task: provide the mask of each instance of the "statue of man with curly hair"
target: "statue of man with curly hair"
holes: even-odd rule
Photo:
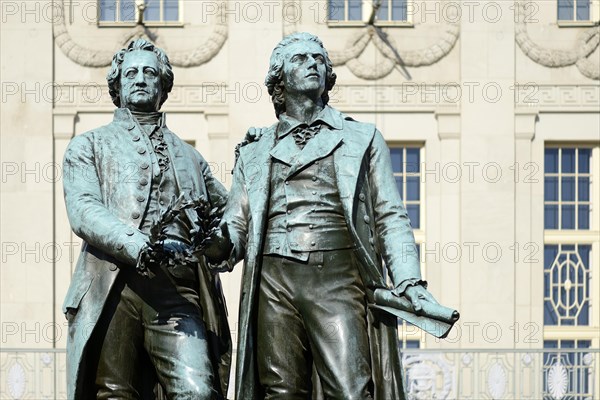
[[[63,307],[69,323],[67,346],[67,379],[69,399],[154,399],[156,390],[162,391],[168,399],[222,399],[226,396],[230,365],[231,343],[219,278],[208,269],[205,260],[175,266],[161,262],[148,263],[146,274],[140,274],[140,262],[148,252],[152,226],[173,199],[182,197],[191,202],[202,197],[222,214],[228,193],[211,174],[208,164],[196,150],[179,138],[167,127],[165,114],[159,111],[173,86],[174,75],[167,56],[162,50],[141,38],[115,54],[107,79],[113,102],[118,108],[111,123],[74,137],[67,148],[64,160],[64,193],[69,220],[74,233],[83,239],[83,246]],[[181,212],[167,228],[163,245],[165,252],[180,252],[190,246],[196,221],[192,216]]]
[[[266,82],[278,122],[263,130],[259,139],[240,148],[229,199],[223,218],[220,234],[215,236],[212,250],[206,253],[215,261],[229,258],[232,263],[244,259],[240,311],[236,381],[236,399],[355,399],[400,400],[405,398],[402,381],[396,317],[369,307],[374,301],[374,290],[387,288],[385,265],[394,296],[405,296],[418,312],[426,301],[435,302],[421,279],[420,266],[411,225],[393,176],[389,150],[381,133],[371,124],[362,123],[328,106],[328,93],[337,81],[328,54],[319,38],[307,33],[296,33],[284,38],[273,50]]]

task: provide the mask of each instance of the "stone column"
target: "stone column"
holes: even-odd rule
[[[514,111],[515,51],[513,2],[480,1],[461,3],[462,8],[460,49],[461,55],[461,82],[462,86],[460,156],[462,169],[467,174],[472,167],[473,177],[463,175],[460,190],[460,238],[465,250],[473,249],[473,256],[461,259],[460,287],[462,324],[471,323],[473,329],[462,329],[461,347],[510,348],[515,346],[513,326],[515,310],[515,265],[512,248],[515,244],[515,187],[511,169],[515,159]]]

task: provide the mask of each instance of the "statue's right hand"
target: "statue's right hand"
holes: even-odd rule
[[[167,252],[168,253],[182,253],[189,249],[190,247],[184,243],[176,240],[170,239],[165,239],[162,245],[163,247],[163,251]]]
[[[216,230],[207,238],[205,243],[204,254],[210,263],[218,264],[229,258],[232,249],[232,245],[228,228],[227,223],[223,222],[217,230]]]

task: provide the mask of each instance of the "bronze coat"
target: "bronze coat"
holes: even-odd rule
[[[320,135],[335,134],[341,138],[333,153],[336,177],[348,229],[356,247],[356,253],[362,265],[361,274],[371,303],[374,288],[387,287],[383,272],[384,262],[395,288],[421,278],[418,258],[408,216],[398,193],[392,171],[389,150],[380,132],[371,124],[360,123],[332,109],[335,116],[335,127],[325,129]],[[267,214],[269,205],[269,190],[271,178],[271,151],[275,145],[276,124],[266,130],[260,139],[241,148],[234,174],[233,183],[224,216],[229,228],[234,246],[233,261],[244,259],[240,307],[235,397],[239,400],[260,399],[261,393],[256,366],[256,309]],[[375,398],[379,400],[404,399],[396,319],[369,308],[368,321]]]
[[[69,309],[78,310],[70,319],[67,343],[67,390],[69,399],[90,399],[96,397],[84,383],[89,381],[86,349],[91,335],[96,325],[112,286],[121,268],[134,268],[140,248],[144,245],[146,236],[139,230],[150,195],[151,172],[150,141],[127,109],[117,109],[112,123],[73,138],[66,151],[64,161],[64,192],[69,221],[74,232],[83,239],[83,246],[63,306],[65,314]],[[209,272],[204,263],[199,263],[198,268],[200,280],[199,294],[213,363],[220,382],[220,392],[227,394],[231,353],[231,338],[226,316],[226,309],[219,278]],[[180,192],[190,199],[203,196],[222,212],[226,202],[228,192],[211,174],[208,164],[196,150],[163,126],[164,137],[167,143],[172,166]]]

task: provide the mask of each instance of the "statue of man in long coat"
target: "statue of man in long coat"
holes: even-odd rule
[[[402,381],[396,318],[372,308],[374,290],[387,287],[385,268],[395,295],[406,297],[417,312],[425,301],[435,302],[421,279],[419,262],[409,218],[398,192],[392,171],[389,150],[381,134],[374,125],[358,122],[327,105],[336,78],[326,50],[318,37],[305,33],[286,36],[273,51],[266,82],[279,122],[263,131],[259,139],[240,148],[229,199],[223,218],[222,231],[208,254],[216,261],[230,256],[233,262],[244,259],[241,296],[236,382],[236,399],[305,399],[309,398],[398,400],[405,398]]]
[[[208,164],[195,149],[180,139],[167,127],[165,113],[158,112],[173,87],[173,72],[165,52],[146,41],[138,38],[115,55],[107,78],[113,102],[118,108],[111,123],[72,138],[64,157],[64,192],[69,221],[74,232],[83,239],[83,247],[64,304],[64,310],[69,321],[67,348],[68,399],[154,399],[153,388],[158,381],[168,399],[223,399],[226,395],[229,376],[231,341],[219,279],[209,271],[203,259],[197,263],[178,265],[149,262],[147,276],[138,273],[141,260],[148,254],[150,232],[154,223],[175,197],[191,201],[203,198],[221,214],[225,205],[227,192],[211,174]],[[166,228],[163,251],[181,252],[190,245],[196,221],[189,213],[179,215]]]

